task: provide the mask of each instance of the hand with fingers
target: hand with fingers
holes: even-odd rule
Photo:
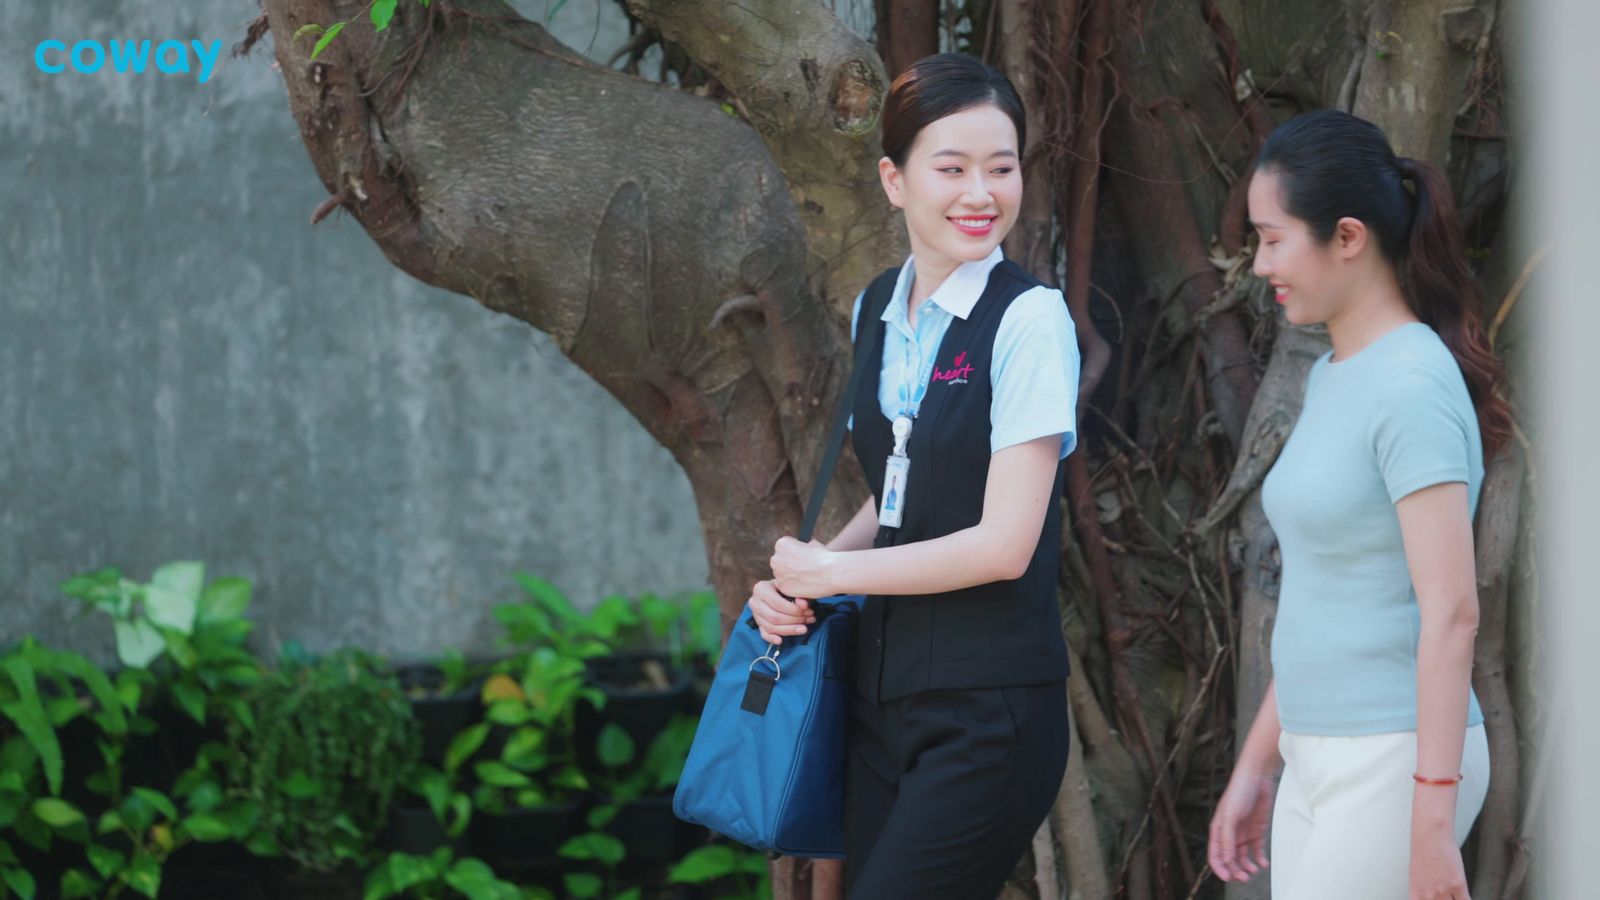
[[[763,639],[772,644],[781,644],[785,636],[805,634],[809,626],[817,621],[808,599],[798,598],[792,600],[780,593],[772,580],[766,580],[754,584],[748,604]]]
[[[1266,844],[1271,815],[1276,795],[1276,780],[1273,776],[1248,774],[1236,771],[1218,802],[1210,827],[1208,847],[1208,862],[1220,880],[1244,882],[1268,866]]]

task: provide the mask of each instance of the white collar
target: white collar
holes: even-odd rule
[[[1005,258],[998,244],[984,260],[963,262],[954,269],[928,299],[957,318],[965,320],[984,291],[993,268]],[[898,275],[892,299],[882,316],[883,321],[893,321],[895,316],[905,317],[910,284],[914,271],[914,256],[908,256]]]

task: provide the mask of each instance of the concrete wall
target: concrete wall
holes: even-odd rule
[[[507,574],[519,567],[544,575],[586,604],[609,592],[689,590],[706,584],[707,568],[690,486],[668,454],[539,332],[397,272],[355,222],[340,215],[311,228],[307,217],[325,195],[304,152],[267,46],[245,59],[225,59],[257,9],[250,2],[7,3],[0,7],[0,646],[26,633],[106,659],[112,655],[109,622],[87,617],[56,586],[74,572],[111,564],[142,580],[163,561],[186,558],[253,580],[261,651],[292,637],[317,650],[347,642],[409,656],[455,645],[474,653],[491,647],[491,603],[518,595]],[[192,75],[40,73],[33,63],[34,46],[45,39],[222,39],[225,58],[206,85]],[[566,42],[603,59],[626,38],[625,22],[611,1],[575,0],[562,7],[550,26]],[[520,9],[539,18],[556,4],[529,0]]]

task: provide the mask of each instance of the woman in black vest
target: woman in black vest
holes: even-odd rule
[[[1057,606],[1062,458],[1074,448],[1078,354],[1071,321],[1061,295],[1003,258],[998,245],[1015,222],[1021,202],[1024,111],[1016,91],[1003,75],[969,56],[943,54],[918,61],[894,81],[883,109],[882,183],[890,203],[904,211],[912,256],[879,277],[857,299],[852,335],[867,345],[860,391],[853,399],[853,446],[875,494],[827,545],[782,538],[772,559],[773,580],[755,585],[749,605],[765,639],[802,633],[813,619],[806,599],[847,593],[867,595],[858,627],[846,785],[846,882],[850,897],[993,898],[1025,852],[1057,793],[1067,760],[1066,654]]]

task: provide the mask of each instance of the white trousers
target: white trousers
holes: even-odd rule
[[[1272,900],[1408,900],[1411,818],[1417,739],[1415,731],[1355,736],[1319,736],[1282,732],[1278,746],[1286,764],[1274,806],[1269,853]],[[1457,844],[1464,842],[1485,800],[1489,775],[1489,754],[1484,726],[1476,725],[1466,731],[1454,826]]]

